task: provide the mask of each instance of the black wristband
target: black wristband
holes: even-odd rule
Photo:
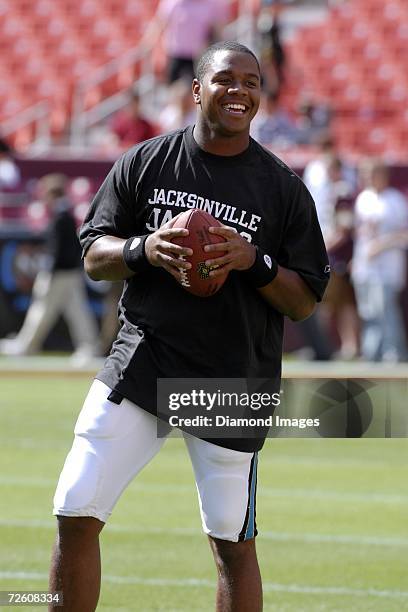
[[[272,281],[276,276],[278,272],[278,265],[277,261],[265,252],[256,247],[256,256],[254,264],[244,272],[247,281],[256,288],[264,287]]]
[[[146,257],[145,250],[145,242],[149,235],[149,234],[145,235],[139,236],[134,236],[128,239],[124,245],[123,250],[123,257],[126,264],[129,269],[135,272],[143,272],[148,270],[151,266]]]

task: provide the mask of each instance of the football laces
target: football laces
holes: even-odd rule
[[[178,268],[181,276],[180,284],[184,287],[189,287],[191,286],[188,278],[187,271],[186,269],[182,268]],[[185,261],[186,259],[185,255],[179,255],[178,259],[182,261]]]

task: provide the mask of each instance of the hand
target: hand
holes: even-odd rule
[[[186,236],[189,234],[188,230],[183,228],[171,228],[176,216],[146,238],[145,247],[146,258],[152,266],[164,268],[168,272],[180,283],[182,282],[182,276],[180,271],[190,269],[192,264],[183,260],[184,256],[192,256],[192,249],[180,246],[171,242],[175,237]]]
[[[222,275],[231,270],[246,270],[254,264],[256,256],[256,251],[255,247],[239,234],[235,228],[224,226],[219,227],[210,227],[208,232],[224,237],[227,241],[204,246],[204,250],[210,254],[217,252],[227,252],[223,256],[213,259],[209,259],[205,262],[208,267],[214,266],[214,269],[210,272],[210,276],[214,277]]]

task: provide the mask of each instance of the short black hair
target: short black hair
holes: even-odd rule
[[[201,83],[208,68],[209,67],[216,52],[223,50],[249,54],[254,58],[257,64],[260,73],[260,67],[259,62],[256,56],[249,48],[242,44],[235,41],[222,41],[214,44],[207,48],[196,63],[195,71],[196,77]]]

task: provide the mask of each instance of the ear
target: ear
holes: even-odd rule
[[[194,103],[198,106],[201,102],[201,84],[198,79],[194,78],[192,85],[192,90]]]

